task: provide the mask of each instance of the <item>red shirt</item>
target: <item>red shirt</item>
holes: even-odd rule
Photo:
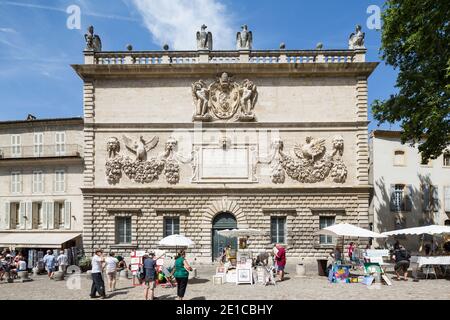
[[[278,247],[278,252],[276,256],[276,262],[278,266],[285,266],[286,264],[286,252],[285,248],[281,247],[279,249]]]

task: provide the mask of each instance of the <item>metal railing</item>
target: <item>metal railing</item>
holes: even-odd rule
[[[82,146],[75,144],[65,144],[63,145],[39,145],[33,146],[6,146],[0,147],[0,159],[25,158],[33,158],[56,157],[67,157],[82,156]]]

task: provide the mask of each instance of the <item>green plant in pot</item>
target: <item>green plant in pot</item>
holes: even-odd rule
[[[78,265],[83,273],[91,269],[91,259],[90,257],[82,256],[79,260]]]

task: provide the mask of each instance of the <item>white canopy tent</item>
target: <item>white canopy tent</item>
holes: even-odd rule
[[[388,236],[399,235],[420,235],[424,234],[435,235],[447,233],[450,233],[450,226],[434,225],[428,225],[430,226],[426,226],[410,228],[395,230],[387,232],[383,232],[382,235]]]

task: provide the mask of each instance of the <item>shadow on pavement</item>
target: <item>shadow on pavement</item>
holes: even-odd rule
[[[207,299],[203,296],[199,296],[201,297],[195,297],[189,300],[205,300]]]
[[[200,284],[208,282],[210,282],[210,280],[206,279],[194,278],[196,279],[191,279],[189,280],[189,284]]]

